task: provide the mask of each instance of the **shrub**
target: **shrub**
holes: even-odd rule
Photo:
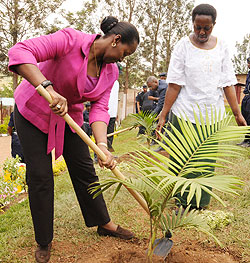
[[[212,211],[206,210],[202,212],[202,216],[207,222],[207,223],[211,229],[221,229],[228,225],[232,223],[234,219],[234,217],[233,213],[229,212],[219,211],[221,210]]]
[[[59,160],[61,161],[56,161],[53,165],[53,172],[54,176],[57,176],[61,174],[61,172],[65,171],[67,167],[66,166],[65,160]]]
[[[0,134],[7,134],[7,129],[10,118],[10,116],[6,116],[5,118],[4,116],[4,120],[3,124],[0,124]]]
[[[26,168],[24,164],[20,164],[20,157],[15,157],[17,158],[7,158],[4,163],[3,166],[3,176],[0,176],[0,210],[14,199],[18,194],[27,190],[27,187],[25,179]]]

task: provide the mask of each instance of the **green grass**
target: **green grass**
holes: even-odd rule
[[[249,213],[250,201],[250,150],[247,149],[242,158],[233,160],[235,164],[221,171],[225,174],[233,174],[241,178],[245,183],[237,197],[225,195],[221,195],[229,207],[225,208],[213,200],[212,201],[209,209],[214,210],[220,209],[220,210],[233,212],[235,219],[233,223],[221,230],[216,230],[214,233],[225,246],[242,257],[241,262],[250,262],[249,256],[250,254]],[[96,233],[95,228],[86,228],[67,171],[63,174],[55,178],[55,204],[54,241],[64,241],[75,244],[79,243],[89,245],[99,242],[100,238]],[[33,262],[33,256],[35,243],[34,239],[33,228],[27,200],[23,202],[15,204],[3,214],[0,215],[0,263]],[[139,238],[148,238],[149,228],[148,217],[124,187],[122,189],[115,199],[111,202],[113,190],[106,192],[104,196],[112,219],[117,223],[134,231]],[[136,137],[138,129],[133,130],[122,133],[115,137],[113,146],[115,150],[114,155],[121,156],[126,153],[134,151],[142,148]],[[97,173],[101,178],[113,175],[108,169],[101,169],[96,166]],[[125,162],[118,167],[124,175],[128,174],[128,168]],[[122,128],[131,126],[132,119],[129,116],[122,124]],[[185,234],[185,230],[180,230],[176,233],[189,238],[191,234]],[[191,235],[199,237],[194,230]],[[244,138],[240,138],[233,143],[239,142]],[[25,247],[25,251],[20,255],[18,252],[22,251]],[[209,245],[206,243],[207,237],[205,237],[204,245]]]
[[[147,146],[139,140],[136,137],[139,129],[138,128],[134,128],[133,130],[127,131],[124,132],[114,136],[113,147],[115,150],[114,155],[118,155],[119,156],[126,153],[133,151],[135,151],[137,149],[142,150],[142,145]],[[135,120],[132,116],[128,116],[122,123],[121,128],[120,128],[117,130],[122,129],[133,126],[130,124],[136,121]]]

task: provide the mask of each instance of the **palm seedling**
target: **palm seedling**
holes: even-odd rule
[[[225,204],[218,194],[219,192],[231,194],[237,194],[237,190],[243,182],[238,178],[232,175],[220,174],[220,168],[226,167],[226,164],[230,162],[227,157],[238,157],[242,155],[242,148],[226,143],[236,139],[248,132],[247,127],[239,127],[230,125],[231,115],[227,115],[222,118],[216,112],[212,112],[210,117],[206,114],[205,121],[200,113],[200,122],[198,116],[194,113],[196,122],[194,126],[187,118],[178,118],[180,130],[171,125],[172,131],[166,130],[167,136],[161,135],[165,143],[159,141],[158,143],[168,152],[171,157],[169,158],[151,150],[145,148],[151,156],[139,151],[134,158],[132,166],[136,168],[137,173],[125,180],[120,180],[116,178],[109,178],[100,182],[99,186],[92,187],[91,191],[97,195],[116,184],[117,186],[114,196],[118,193],[122,185],[135,190],[140,193],[147,203],[150,213],[150,237],[147,254],[147,258],[148,262],[152,262],[152,256],[158,244],[167,237],[171,236],[175,229],[183,227],[193,227],[210,235],[220,244],[219,240],[210,232],[205,220],[197,210],[190,210],[189,206],[185,209],[179,209],[178,213],[174,210],[170,212],[168,207],[177,194],[183,195],[187,193],[187,203],[189,204],[193,197],[196,198],[196,205],[199,207],[203,190],[225,206]],[[199,176],[195,178],[188,178],[188,175],[199,172]],[[157,240],[157,234],[162,231],[162,238]],[[210,168],[216,168],[216,171]]]
[[[134,127],[138,126],[142,126],[144,128],[145,132],[144,136],[145,136],[147,143],[149,149],[150,145],[150,144],[152,141],[153,136],[152,136],[156,128],[157,123],[156,122],[156,118],[157,114],[151,114],[151,112],[149,111],[141,111],[140,113],[131,115],[135,120],[135,122],[133,124]]]

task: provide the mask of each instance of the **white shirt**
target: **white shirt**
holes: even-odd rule
[[[119,84],[118,80],[116,80],[113,85],[110,95],[109,103],[108,105],[109,109],[108,112],[110,116],[110,118],[115,118],[117,117],[118,105],[119,86]]]
[[[186,36],[177,43],[172,54],[168,71],[167,79],[167,83],[173,83],[181,86],[180,92],[172,107],[173,113],[179,117],[181,113],[185,118],[185,113],[191,122],[195,123],[193,111],[194,109],[199,118],[199,111],[198,106],[200,107],[204,120],[206,115],[206,109],[207,107],[209,117],[211,117],[211,105],[214,111],[216,109],[217,114],[223,116],[225,109],[224,104],[223,87],[235,85],[237,82],[233,68],[232,62],[230,58],[228,49],[225,43],[217,39],[217,45],[212,49],[208,50],[200,49],[192,44],[188,36]]]

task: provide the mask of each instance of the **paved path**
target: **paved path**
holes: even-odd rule
[[[11,157],[11,136],[0,136],[0,174],[2,170],[2,165],[6,159]],[[52,152],[52,157],[54,162],[54,149]],[[63,158],[61,157],[58,159],[60,160]]]
[[[6,159],[6,158],[11,157],[11,136],[1,136],[0,139],[0,167]]]
[[[11,136],[0,136],[0,175],[4,174],[2,172],[2,166],[4,162],[7,159],[5,158],[10,158],[11,156]]]

